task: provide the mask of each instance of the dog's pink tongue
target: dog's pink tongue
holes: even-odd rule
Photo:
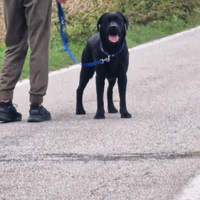
[[[112,43],[116,43],[119,39],[119,36],[117,35],[109,35],[109,39]]]

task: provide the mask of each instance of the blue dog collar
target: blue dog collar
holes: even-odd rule
[[[121,54],[121,52],[123,49],[125,44],[123,43],[121,48],[118,52],[114,54],[111,54],[107,53],[103,48],[101,40],[100,43],[100,48],[103,53],[108,56],[113,57],[117,56],[120,52]]]

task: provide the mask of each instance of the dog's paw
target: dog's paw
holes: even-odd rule
[[[94,119],[105,119],[105,117],[104,113],[96,113],[96,116],[95,114]]]
[[[76,113],[77,115],[81,115],[86,114],[86,113],[83,107],[77,107],[76,109]]]
[[[117,113],[119,111],[114,107],[116,106],[109,106],[108,109],[108,113]]]
[[[130,113],[126,112],[125,113],[121,113],[121,118],[131,118],[132,117]]]

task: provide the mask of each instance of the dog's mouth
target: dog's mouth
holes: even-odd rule
[[[119,38],[119,36],[117,35],[109,35],[109,37],[108,37],[110,42],[114,43],[118,42]]]

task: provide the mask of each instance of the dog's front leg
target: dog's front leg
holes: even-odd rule
[[[121,75],[118,79],[119,97],[120,95],[120,110],[121,118],[131,118],[131,114],[127,111],[126,104],[126,90],[127,82],[127,78],[126,73],[125,75]]]
[[[108,112],[111,113],[117,113],[118,111],[115,107],[113,101],[113,88],[116,82],[116,79],[109,79],[108,82],[109,80],[109,84],[107,92],[108,109]]]
[[[96,84],[97,100],[97,110],[96,114],[94,118],[97,119],[103,119],[105,118],[104,103],[103,99],[104,89],[105,81],[105,77],[101,76],[97,74],[96,77]]]

